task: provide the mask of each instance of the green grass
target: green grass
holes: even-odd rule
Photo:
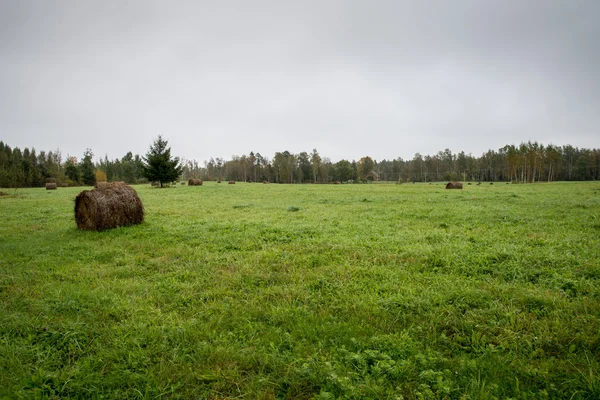
[[[102,232],[77,231],[72,207],[79,188],[3,190],[0,208],[0,398],[153,398],[432,399],[600,399],[600,183],[465,186],[465,190],[444,190],[443,184],[291,185],[238,184],[229,186],[206,181],[203,186],[163,189],[135,186],[147,210],[144,224]]]

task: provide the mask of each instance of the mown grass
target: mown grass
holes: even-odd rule
[[[7,190],[0,200],[0,398],[248,398],[475,399],[600,398],[600,184],[594,183],[465,186],[465,190],[444,190],[442,184],[299,185],[221,184],[207,182],[202,186],[164,189],[136,186],[147,211],[144,224],[102,232],[77,231],[72,210],[78,188]]]

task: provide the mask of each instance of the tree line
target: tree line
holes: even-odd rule
[[[458,180],[467,181],[503,181],[519,183],[577,180],[600,180],[600,149],[577,148],[570,145],[561,146],[549,145],[529,141],[516,145],[507,145],[497,150],[489,150],[478,157],[463,152],[453,153],[449,148],[432,155],[415,154],[412,159],[376,160],[366,156],[357,161],[343,159],[333,163],[329,157],[321,156],[317,150],[295,154],[288,151],[276,152],[272,159],[252,151],[247,155],[233,156],[228,160],[221,158],[212,158],[201,163],[195,160],[180,160],[177,179],[187,180],[193,178],[206,180],[265,181],[277,183],[307,183],[362,182],[377,180],[401,182],[424,182]],[[39,187],[51,182],[73,185],[92,185],[97,181],[123,181],[131,184],[148,182],[148,174],[144,172],[144,158],[129,152],[121,158],[109,159],[107,155],[94,163],[92,149],[87,149],[79,160],[73,156],[62,157],[60,150],[36,152],[34,148],[21,150],[0,141],[0,187]]]

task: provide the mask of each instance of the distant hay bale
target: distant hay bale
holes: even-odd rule
[[[217,183],[219,183],[219,184],[223,182],[220,180],[218,180]]]
[[[203,181],[201,179],[197,179],[193,178],[194,179],[189,179],[188,184],[188,186],[199,186],[203,184]]]
[[[448,189],[463,189],[463,186],[461,182],[456,181],[452,181],[447,183],[445,188]]]
[[[122,182],[112,182],[114,183],[102,184],[92,191],[84,190],[75,198],[75,218],[78,228],[84,230],[94,230],[98,231],[136,224],[143,222],[144,216],[144,210],[143,205],[135,190],[131,187]]]
[[[228,184],[234,184],[237,182],[233,181],[228,181]]]
[[[152,187],[156,187],[160,186],[160,182],[156,181],[152,182],[151,181],[151,185]]]
[[[61,187],[69,187],[69,184],[67,183],[63,183],[62,182]]]
[[[263,180],[263,184],[269,184],[269,182],[265,180],[264,182]]]
[[[57,188],[57,184],[55,183],[46,183],[46,190],[56,190]]]

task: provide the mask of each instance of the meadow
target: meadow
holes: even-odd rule
[[[204,186],[157,189],[140,185],[135,187],[145,207],[146,220],[140,225],[100,232],[78,231],[74,219],[74,198],[83,188],[35,189],[1,189],[0,210],[0,398],[209,399],[553,399],[600,399],[600,182],[472,185],[460,190],[445,190],[443,184],[271,185],[240,183],[233,185],[205,182]]]

